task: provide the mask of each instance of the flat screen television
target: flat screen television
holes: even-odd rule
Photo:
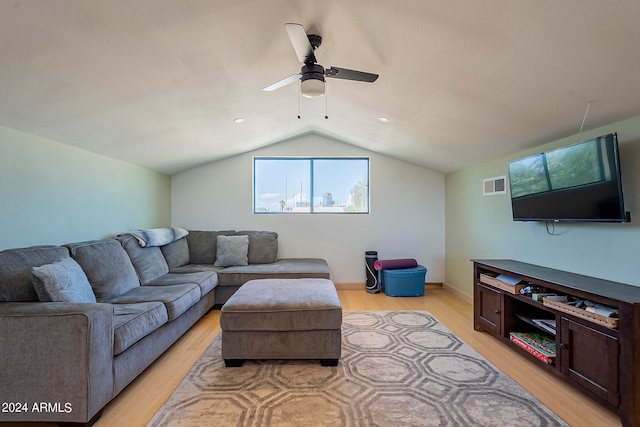
[[[617,133],[613,133],[528,157],[509,163],[509,178],[513,217],[514,221],[585,222],[614,222],[621,223],[630,221],[630,215],[625,211],[618,148]]]

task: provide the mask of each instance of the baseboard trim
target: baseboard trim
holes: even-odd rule
[[[473,296],[469,295],[450,285],[444,282],[443,286],[445,290],[445,291],[449,292],[453,294],[459,298],[470,304],[473,304]]]
[[[366,282],[333,282],[337,290],[366,290]],[[425,289],[439,289],[443,288],[443,283],[439,282],[425,282]]]
[[[365,290],[366,288],[366,283],[364,282],[334,282],[334,284],[337,290]]]

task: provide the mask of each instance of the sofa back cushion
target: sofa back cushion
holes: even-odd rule
[[[117,240],[99,240],[75,243],[64,245],[69,248],[71,255],[80,265],[87,276],[98,302],[102,302],[114,297],[121,295],[134,288],[141,286],[138,277],[129,256]]]
[[[188,244],[186,236],[171,243],[160,247],[162,253],[170,270],[186,265],[190,263],[190,257]]]
[[[25,248],[9,249],[0,252],[0,302],[15,302],[38,301],[38,297],[32,283],[32,268],[55,262],[70,256],[67,247],[53,246],[34,246]]]
[[[217,258],[217,235],[232,236],[236,234],[235,230],[215,231],[208,231],[190,230],[188,235],[186,236],[188,244],[189,254],[191,264],[213,264]]]
[[[127,253],[133,265],[142,284],[146,284],[163,275],[168,273],[169,269],[166,261],[159,246],[153,246],[141,247],[138,240],[134,236],[127,234],[118,236],[118,239]]]
[[[278,235],[276,232],[264,231],[245,231],[237,231],[237,235],[248,235],[249,239],[248,256],[248,264],[264,264],[273,263],[277,260],[278,244]]]

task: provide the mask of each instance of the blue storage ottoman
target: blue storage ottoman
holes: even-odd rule
[[[381,270],[382,274],[382,285],[387,296],[424,296],[425,280],[427,269],[419,264],[417,267],[411,268],[401,269]]]

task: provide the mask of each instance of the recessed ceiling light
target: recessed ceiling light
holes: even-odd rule
[[[389,123],[390,119],[386,117],[379,117],[380,122],[385,123]]]
[[[239,124],[244,122],[245,120],[244,118],[240,117],[235,119],[234,118],[234,123]]]

